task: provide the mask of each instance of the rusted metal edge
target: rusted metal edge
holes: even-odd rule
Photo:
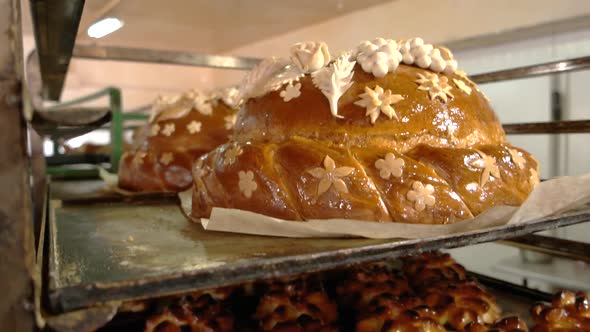
[[[547,254],[560,257],[587,262],[590,262],[590,244],[586,243],[553,237],[533,234],[526,235],[501,241],[499,242],[502,244]]]
[[[247,262],[223,265],[205,271],[177,273],[161,278],[151,278],[135,281],[67,287],[55,290],[50,296],[51,307],[59,312],[94,306],[112,301],[124,301],[150,298],[241,283],[253,280],[280,277],[324,270],[393,258],[444,248],[452,248],[509,238],[540,231],[590,221],[590,210],[549,218],[532,223],[496,227],[484,230],[478,230],[462,234],[428,239],[407,240],[347,249],[335,250],[306,255],[298,255],[267,259],[252,259]]]
[[[16,0],[0,0],[0,145],[2,149],[2,156],[0,160],[0,176],[2,180],[0,191],[0,292],[2,296],[2,304],[0,308],[0,325],[3,331],[34,331],[36,326],[34,313],[35,309],[34,299],[37,280],[35,280],[35,253],[32,197],[30,183],[30,160],[27,147],[27,126],[24,115],[22,101],[22,59],[21,2]]]
[[[180,204],[180,200],[177,193],[167,192],[169,193],[135,193],[131,195],[125,195],[114,192],[113,193],[102,196],[71,198],[61,200],[63,205],[78,205],[101,204],[123,203],[136,205],[137,204],[158,204],[173,203]]]
[[[522,123],[504,124],[503,127],[507,135],[508,134],[553,134],[576,133],[590,133],[590,120],[576,120],[574,121],[562,121],[548,122],[526,123]]]
[[[56,259],[58,251],[57,248],[58,247],[57,240],[57,231],[56,222],[55,207],[59,207],[62,203],[58,200],[53,200],[52,197],[51,191],[49,191],[48,198],[48,203],[49,207],[47,217],[49,233],[49,243],[47,269],[47,283],[43,283],[48,285],[47,290],[57,288],[57,278],[58,260]],[[51,298],[49,296],[49,302],[51,302]]]
[[[43,301],[45,280],[44,277],[44,272],[46,267],[45,263],[46,243],[46,237],[48,234],[47,226],[48,224],[47,219],[50,212],[49,205],[50,194],[49,185],[49,179],[45,185],[45,195],[43,205],[43,210],[41,223],[39,233],[39,237],[37,245],[36,260],[36,277],[38,281],[35,286],[35,313],[37,325],[39,328],[43,328],[46,323],[45,319],[43,316]]]
[[[509,69],[480,74],[470,75],[470,79],[476,83],[480,84],[519,79],[529,78],[546,75],[570,72],[590,69],[590,56],[546,63]]]

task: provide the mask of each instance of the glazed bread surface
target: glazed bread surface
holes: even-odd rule
[[[233,140],[200,157],[193,170],[194,186],[192,216],[196,218],[209,217],[213,207],[235,208],[289,220],[344,218],[371,221],[434,224],[448,224],[472,218],[491,207],[501,205],[517,206],[523,202],[538,182],[538,163],[529,153],[508,143],[501,125],[485,95],[462,71],[456,70],[456,62],[448,49],[423,43],[420,39],[401,41],[375,39],[331,60],[324,43],[296,44],[290,60],[267,59],[247,75],[241,88],[244,103],[237,117]]]
[[[189,92],[170,100],[161,100],[156,103],[150,122],[133,148],[125,152],[121,158],[119,170],[119,186],[124,189],[142,192],[176,192],[188,189],[192,183],[191,167],[196,158],[228,140],[235,121],[235,109],[227,105],[223,98],[219,98],[208,96],[195,92]]]

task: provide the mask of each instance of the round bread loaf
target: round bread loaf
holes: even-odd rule
[[[193,217],[208,217],[213,207],[237,208],[289,220],[341,218],[387,222],[445,224],[468,219],[495,205],[520,205],[538,182],[538,164],[530,154],[508,144],[503,130],[486,97],[464,72],[457,70],[457,63],[448,49],[427,44],[418,38],[398,41],[379,38],[361,43],[357,48],[332,59],[325,43],[308,42],[293,45],[290,59],[267,59],[246,76],[240,89],[244,103],[237,117],[234,139],[200,158],[194,166]]]
[[[144,131],[144,135],[138,139],[134,148],[124,153],[119,166],[119,186],[124,189],[145,192],[176,192],[188,189],[192,183],[191,167],[196,158],[222,144],[227,142],[234,126],[236,109],[234,100],[237,93],[236,89],[228,89],[219,94],[207,95],[197,92],[191,91],[170,99],[160,98],[155,103],[149,125]]]

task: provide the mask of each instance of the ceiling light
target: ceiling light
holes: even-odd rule
[[[96,38],[101,38],[118,30],[123,26],[123,21],[113,17],[109,17],[98,21],[93,24],[88,28],[87,33],[89,37]]]

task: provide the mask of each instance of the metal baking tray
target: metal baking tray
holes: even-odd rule
[[[93,331],[100,327],[100,331],[106,332],[115,331],[139,331],[147,318],[147,315],[140,313],[118,317],[116,316],[120,303],[114,303],[107,306],[97,306],[89,308],[56,315],[46,316],[46,322],[54,332],[77,331]],[[470,277],[475,278],[486,287],[489,292],[495,296],[497,302],[502,309],[502,317],[517,316],[524,320],[530,328],[534,325],[530,315],[530,308],[537,302],[550,302],[553,295],[525,287],[469,271]]]
[[[50,242],[49,255],[48,288],[49,308],[56,313],[108,302],[147,298],[239,283],[250,280],[311,272],[417,253],[429,250],[457,247],[508,238],[552,228],[590,221],[590,208],[583,210],[522,225],[511,225],[459,234],[414,240],[393,239],[385,240],[353,239],[294,239],[211,232],[204,231],[200,226],[187,221],[176,202],[151,200],[109,202],[100,200],[92,203],[53,200],[50,204],[49,223]]]

